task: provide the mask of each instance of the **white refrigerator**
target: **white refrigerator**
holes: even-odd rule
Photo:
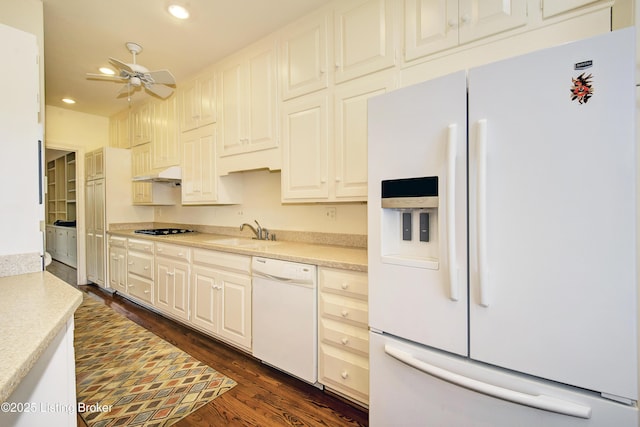
[[[635,134],[634,30],[627,29],[459,72],[373,98],[369,102],[369,182],[368,203],[370,342],[370,426],[639,426],[638,397],[637,156]]]

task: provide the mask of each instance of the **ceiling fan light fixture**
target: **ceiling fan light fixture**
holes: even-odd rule
[[[73,99],[71,98],[62,98],[62,102],[66,103],[67,104],[74,104],[77,102]]]
[[[100,67],[99,70],[100,73],[107,75],[115,75],[116,73],[112,68],[106,67]]]
[[[168,6],[168,10],[171,15],[178,19],[184,20],[189,18],[190,15],[188,10],[183,6],[178,4],[171,4]]]

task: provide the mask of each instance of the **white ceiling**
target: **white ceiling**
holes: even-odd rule
[[[169,69],[177,79],[177,85],[222,58],[327,3],[330,0],[179,0],[191,10],[191,18],[187,21],[179,21],[166,13],[167,0],[44,0],[45,90],[46,104],[92,114],[109,116],[126,108],[128,104],[126,97],[117,98],[122,83],[86,79],[85,73],[97,73],[98,67],[108,65],[108,56],[129,64],[133,57],[124,44],[130,41],[140,44],[143,48],[136,61],[150,70]],[[78,103],[70,107],[61,102],[62,97],[73,97]],[[132,97],[133,103],[149,97],[138,90]]]

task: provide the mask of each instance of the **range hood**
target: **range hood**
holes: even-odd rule
[[[153,172],[149,174],[134,176],[131,181],[141,182],[168,182],[172,183],[181,181],[181,168],[178,166],[172,166],[168,168],[158,172]]]

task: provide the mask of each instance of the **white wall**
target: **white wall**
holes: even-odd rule
[[[109,134],[109,118],[51,106],[46,106],[45,141],[45,145],[49,148],[83,147],[87,152],[104,146],[108,146]]]
[[[240,226],[243,222],[252,223],[257,219],[263,227],[274,230],[308,231],[367,235],[367,208],[365,203],[325,204],[281,204],[280,172],[261,171],[242,172],[244,183],[243,203],[239,205],[227,206],[181,206],[156,208],[155,220],[161,222],[172,222],[224,226]],[[327,214],[328,209],[336,209],[335,219],[331,220]]]

